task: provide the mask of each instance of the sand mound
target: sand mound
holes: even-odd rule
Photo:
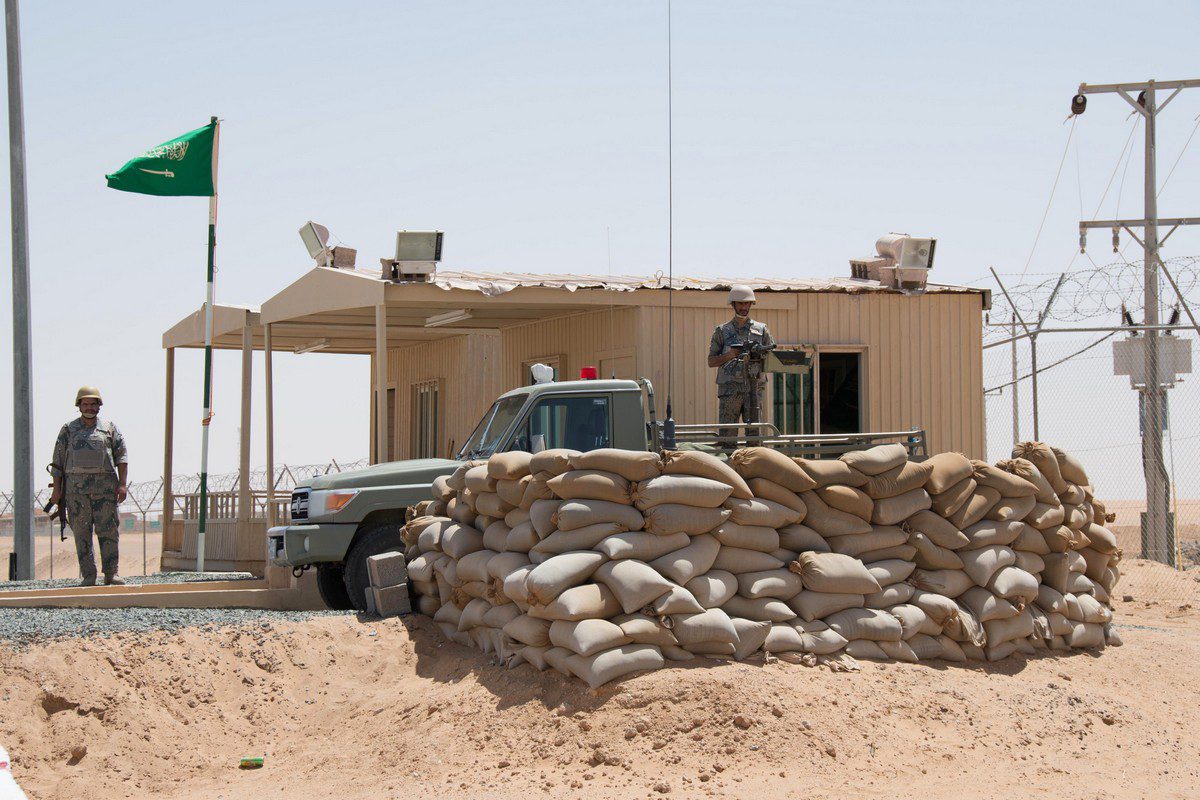
[[[14,757],[14,773],[32,797],[114,796],[175,798],[264,797],[286,792],[308,797],[367,798],[420,792],[421,796],[523,798],[584,788],[591,797],[700,796],[837,796],[894,793],[961,798],[963,786],[987,787],[982,796],[1074,796],[1088,786],[1104,796],[1138,796],[1151,780],[1162,797],[1184,797],[1194,789],[1200,750],[1190,735],[1200,660],[1200,629],[1195,612],[1123,606],[1121,610],[1126,647],[1106,649],[1102,658],[1079,654],[971,666],[864,664],[860,673],[840,674],[786,663],[726,664],[699,659],[679,669],[648,674],[591,692],[576,682],[526,667],[504,671],[473,650],[445,642],[431,621],[421,618],[367,622],[344,616],[210,633],[118,635],[112,638],[55,642],[21,651],[0,650],[0,740]],[[238,771],[239,756],[266,753],[264,770]]]

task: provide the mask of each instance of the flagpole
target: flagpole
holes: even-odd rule
[[[211,394],[214,294],[214,268],[215,228],[217,217],[217,182],[219,139],[219,119],[213,115],[211,122],[214,126],[214,135],[212,153],[213,192],[209,202],[206,299],[205,308],[205,342],[200,493],[196,571],[203,572],[205,557],[205,539],[207,512],[207,492],[209,433],[211,417]]]

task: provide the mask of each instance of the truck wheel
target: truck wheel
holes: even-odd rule
[[[370,585],[367,567],[367,559],[371,556],[394,550],[403,551],[404,547],[401,538],[401,525],[394,523],[377,523],[362,530],[345,560],[344,575],[344,584],[349,600],[357,611],[366,611],[365,589]]]
[[[353,606],[346,588],[344,577],[344,570],[342,564],[317,564],[316,581],[319,593],[322,599],[331,610],[353,610]]]

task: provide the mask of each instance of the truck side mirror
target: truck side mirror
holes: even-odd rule
[[[532,436],[531,451],[534,455],[545,450],[546,450],[545,434],[533,434]]]

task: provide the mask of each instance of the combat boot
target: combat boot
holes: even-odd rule
[[[117,574],[113,574],[111,575],[105,575],[105,585],[125,585],[126,581]]]
[[[95,576],[90,576],[82,578],[80,585],[81,587],[94,586],[96,585],[97,581]]]

